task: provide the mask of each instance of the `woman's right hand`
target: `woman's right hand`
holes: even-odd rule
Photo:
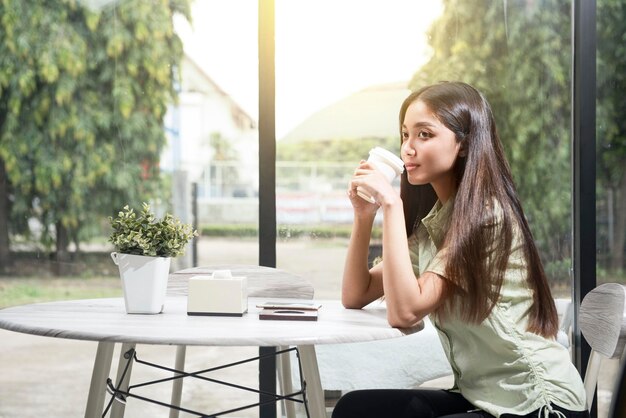
[[[389,194],[397,194],[383,175],[374,165],[367,161],[361,160],[359,165],[356,169],[349,185],[347,193],[355,212],[355,216],[375,216],[376,213],[382,201]],[[371,203],[357,194],[357,187],[363,188],[369,196],[373,196],[375,203]]]
[[[367,201],[358,195],[355,189],[350,189],[346,192],[350,200],[356,215],[375,215],[379,207],[376,203],[371,203]]]
[[[364,199],[357,194],[357,187],[354,180],[370,172],[371,168],[367,167],[367,162],[361,159],[359,167],[357,167],[350,182],[347,194],[353,207],[355,212],[355,216],[364,215],[376,216],[375,215],[379,207],[376,203],[372,203]]]

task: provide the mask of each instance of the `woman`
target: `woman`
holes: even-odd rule
[[[342,288],[342,302],[346,308],[361,308],[384,295],[389,324],[394,327],[410,327],[428,315],[435,326],[454,373],[455,385],[451,390],[371,390],[350,392],[340,399],[333,412],[333,418],[366,417],[527,416],[586,417],[584,389],[579,374],[570,361],[568,351],[555,341],[558,325],[556,310],[533,238],[518,199],[489,104],[479,91],[464,83],[444,82],[415,91],[403,103],[400,110],[401,154],[405,166],[399,195],[372,164],[362,160],[350,183],[348,194],[354,209],[355,218],[345,266]],[[383,213],[383,261],[368,270],[367,261],[368,249],[374,217],[379,207]],[[363,189],[377,201],[373,204],[357,196],[356,187]]]

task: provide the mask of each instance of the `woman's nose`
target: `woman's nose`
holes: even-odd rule
[[[403,143],[401,147],[401,153],[408,156],[411,156],[415,155],[415,150],[410,145],[410,141],[407,141]]]

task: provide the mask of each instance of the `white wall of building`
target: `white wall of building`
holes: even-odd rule
[[[168,172],[179,170],[187,171],[189,182],[202,182],[206,171],[215,158],[210,142],[211,135],[218,134],[231,145],[235,155],[238,180],[250,195],[254,195],[258,189],[258,130],[255,121],[248,115],[196,64],[186,55],[181,64],[181,85],[178,104],[170,106],[165,117],[165,126],[168,142],[161,156],[161,170]]]

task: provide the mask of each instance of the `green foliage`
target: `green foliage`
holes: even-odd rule
[[[598,284],[607,283],[620,283],[626,285],[626,270],[622,269],[609,270],[599,267],[597,269],[597,280]]]
[[[218,224],[214,225],[208,225],[200,227],[202,236],[211,237],[223,237],[246,238],[258,237],[258,225]]]
[[[118,214],[117,218],[109,217],[113,231],[109,239],[119,253],[149,256],[174,257],[182,254],[186,245],[193,237],[198,235],[189,224],[183,224],[168,213],[161,219],[157,219],[147,203],[143,203],[142,211],[137,215],[134,210],[127,205]]]
[[[597,199],[599,203],[598,214],[600,219],[611,218],[609,214],[613,213],[612,222],[598,222],[598,243],[600,248],[605,250],[600,256],[609,255],[603,265],[610,268],[616,274],[626,269],[626,132],[624,117],[626,113],[626,41],[626,5],[623,0],[598,0],[597,5],[597,118],[596,126],[597,162]]]
[[[119,283],[119,274],[117,277],[105,278],[57,278],[53,280],[39,278],[0,278],[0,308],[25,304],[61,300],[86,299],[112,297],[121,297],[122,293]],[[111,258],[106,256],[109,263]]]
[[[571,112],[570,69],[571,65],[571,3],[557,0],[537,2],[488,2],[481,0],[444,0],[444,14],[430,29],[429,38],[435,54],[426,66],[416,73],[411,84],[412,90],[436,81],[457,79],[468,82],[484,92],[491,104],[522,203],[544,260],[557,262],[569,256],[571,228],[571,134],[570,130]],[[597,5],[597,124],[598,182],[599,200],[609,190],[613,191],[615,222],[614,230],[615,246],[611,254],[613,267],[623,267],[624,231],[626,212],[618,197],[626,194],[626,126],[623,122],[626,111],[626,6],[623,0],[598,0]],[[600,226],[600,239],[606,240],[607,233]]]
[[[226,138],[219,132],[212,132],[209,137],[207,142],[213,151],[212,160],[216,162],[229,161],[238,161],[237,151],[233,148],[233,141]],[[232,165],[228,165],[219,167],[212,164],[210,168],[209,175],[210,180],[216,184],[221,184],[222,189],[220,193],[229,193],[223,188],[235,188],[239,181],[239,172],[236,166]],[[219,181],[218,178],[218,169],[219,171]]]
[[[559,283],[566,284],[571,283],[571,279],[572,263],[571,258],[565,258],[561,260],[556,260],[547,262],[544,267],[546,276],[552,284]]]
[[[305,237],[315,239],[349,238],[351,233],[352,227],[349,225],[333,225],[329,226],[319,225],[314,226],[292,225],[279,225],[277,232],[279,238],[285,240],[301,238]],[[372,239],[380,238],[380,228],[375,227],[372,231]]]
[[[598,101],[597,116],[598,175],[601,182],[604,186],[617,189],[624,186],[624,173],[626,165],[626,125],[623,120],[626,113],[626,31],[626,5],[623,0],[600,0],[597,4],[597,18],[599,23],[597,27],[597,88]],[[621,209],[626,213],[626,207]]]
[[[73,0],[0,0],[0,152],[13,193],[11,197],[13,215],[24,219],[35,216],[47,230],[41,236],[49,238],[48,227],[55,226],[57,240],[63,230],[76,237],[83,225],[95,223],[103,216],[112,213],[126,201],[146,199],[158,191],[158,159],[165,142],[163,119],[168,104],[175,101],[174,81],[183,52],[181,42],[173,30],[172,14],[181,13],[189,17],[189,0],[165,1],[142,0],[118,2],[99,10],[92,10]],[[67,242],[57,243],[57,249],[63,250]]]
[[[344,238],[349,238],[351,233],[352,227],[349,225],[317,225],[313,226],[297,225],[277,225],[277,236],[283,240],[302,238],[321,239]],[[201,228],[202,236],[211,237],[225,237],[250,238],[258,236],[258,230],[256,226],[252,225],[241,225],[228,224],[224,225],[206,225]],[[375,225],[372,231],[372,239],[380,239],[382,236],[382,231],[380,225]]]
[[[570,113],[571,13],[569,3],[558,0],[548,0],[540,2],[488,2],[481,0],[446,0],[444,14],[431,27],[429,35],[434,52],[433,58],[413,77],[410,87],[414,90],[424,85],[443,80],[460,80],[472,84],[485,94],[491,105],[522,203],[544,260],[560,260],[569,254],[568,240],[571,233],[570,150]]]

